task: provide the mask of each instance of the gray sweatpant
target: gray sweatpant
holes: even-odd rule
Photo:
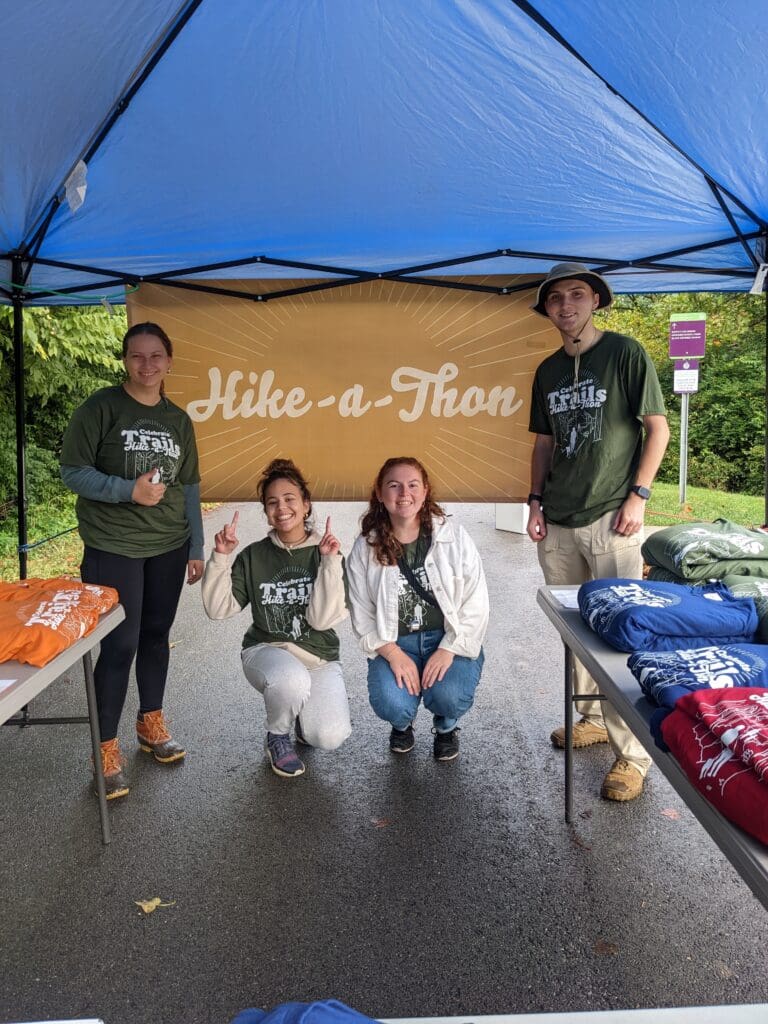
[[[293,727],[295,718],[299,717],[303,735],[308,743],[321,749],[332,750],[338,748],[351,734],[351,726],[348,700],[340,663],[336,661],[322,663],[316,667],[308,668],[291,652],[270,644],[260,644],[243,650],[241,656],[244,673],[250,684],[264,696],[267,716],[267,730],[274,734],[288,734]]]

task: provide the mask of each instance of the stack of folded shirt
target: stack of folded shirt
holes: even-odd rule
[[[665,742],[694,786],[727,818],[763,843],[768,844],[768,690],[762,686],[732,689],[702,689],[679,698],[674,710],[661,722],[661,733]]]
[[[754,601],[750,598],[736,598],[722,584],[712,584],[694,588],[672,583],[626,579],[601,579],[587,582],[579,588],[578,603],[583,618],[600,637],[616,649],[627,652],[644,651],[665,651],[752,641],[757,627],[757,615]]]
[[[671,582],[702,582],[731,575],[768,577],[768,533],[750,529],[725,519],[719,519],[711,523],[692,523],[676,525],[655,532],[648,537],[642,547],[643,558],[650,567],[649,579]]]
[[[756,633],[756,638],[763,643],[768,643],[768,578],[763,578],[756,576],[727,575],[721,581],[735,597],[750,597],[754,599],[758,617],[758,625]]]
[[[747,644],[727,644],[672,651],[634,653],[629,657],[627,664],[648,699],[662,707],[673,709],[680,697],[699,689],[721,689],[739,687],[768,687],[768,646]]]
[[[117,591],[112,588],[87,584],[62,578],[49,579],[31,579],[13,583],[0,583],[0,662],[12,660],[41,667],[95,627],[101,614],[113,607],[119,600]]]

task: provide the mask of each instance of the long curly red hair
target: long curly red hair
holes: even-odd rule
[[[419,472],[427,492],[425,500],[419,512],[420,528],[427,536],[431,537],[433,516],[444,520],[447,513],[433,500],[432,487],[426,470],[419,460],[413,457],[392,457],[384,463],[378,473],[371,492],[368,511],[363,515],[361,523],[361,532],[370,546],[374,548],[377,561],[384,565],[395,565],[403,552],[402,546],[393,533],[389,514],[379,496],[384,480],[393,468],[400,465],[410,466]]]

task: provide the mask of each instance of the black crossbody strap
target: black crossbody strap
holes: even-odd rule
[[[407,564],[404,557],[401,557],[397,563],[400,570],[406,578],[414,591],[424,600],[434,607],[439,609],[439,605],[437,601],[421,584],[411,569]]]

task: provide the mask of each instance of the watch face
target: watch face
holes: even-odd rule
[[[638,485],[636,485],[631,488],[631,490],[643,499],[647,500],[651,497],[651,492],[648,488]]]

